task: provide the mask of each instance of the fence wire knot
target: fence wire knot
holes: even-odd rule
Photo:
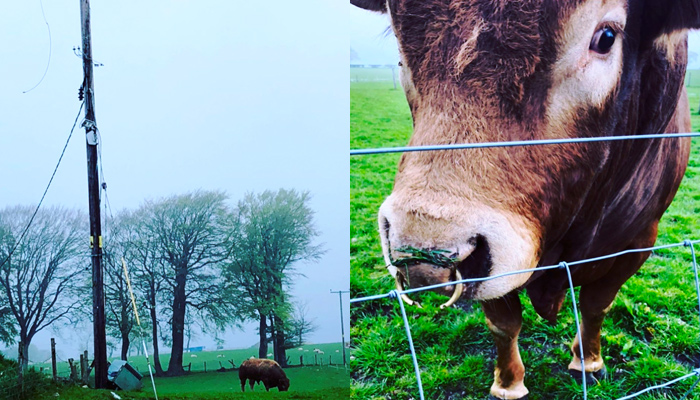
[[[689,247],[693,244],[692,243],[689,239],[685,239],[683,242],[683,244],[685,247]]]
[[[564,261],[563,261],[559,263],[558,266],[561,269],[568,269],[569,267],[568,263]]]
[[[397,289],[393,289],[395,290],[392,290],[388,293],[390,298],[400,298],[400,295]]]

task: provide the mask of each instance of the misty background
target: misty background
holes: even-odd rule
[[[201,190],[225,190],[233,207],[247,193],[284,188],[311,192],[310,205],[326,252],[318,263],[295,265],[301,276],[295,277],[291,293],[297,301],[307,304],[309,316],[318,329],[309,336],[309,343],[341,342],[341,325],[338,295],[330,290],[349,290],[349,163],[348,159],[349,119],[347,21],[347,4],[322,0],[274,3],[274,10],[257,3],[218,1],[158,1],[93,2],[91,12],[94,77],[96,121],[101,135],[103,172],[111,210],[136,209],[145,201]],[[38,0],[6,4],[0,17],[0,76],[0,173],[3,178],[0,207],[38,204],[80,108],[77,91],[82,82],[82,60],[72,48],[81,46],[79,2],[62,0],[42,3]],[[87,174],[84,130],[77,126],[42,208],[57,205],[81,209],[87,214]],[[59,354],[76,356],[83,348],[92,351],[92,325],[76,328],[58,325],[40,332],[32,342],[36,350],[49,350],[49,337],[56,337]],[[225,348],[248,348],[258,342],[254,322],[221,334]],[[213,337],[195,333],[190,344],[215,349]],[[345,333],[349,332],[348,294],[343,295]]]

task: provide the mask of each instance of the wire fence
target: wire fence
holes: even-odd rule
[[[577,332],[577,337],[581,338],[581,330],[575,293],[570,267],[578,265],[588,264],[632,253],[648,252],[679,247],[688,247],[691,251],[696,294],[700,319],[700,280],[694,246],[700,241],[687,239],[683,242],[638,249],[631,249],[598,257],[568,262],[563,261],[556,265],[543,266],[532,269],[510,272],[482,278],[465,279],[411,289],[403,290],[392,290],[387,293],[350,299],[350,304],[372,301],[388,298],[394,299],[398,302],[411,355],[418,392],[421,400],[425,399],[419,364],[402,295],[427,291],[453,285],[483,282],[518,274],[557,269],[564,269],[567,274],[570,294]],[[577,138],[548,140],[537,140],[457,144],[449,145],[402,147],[367,149],[355,149],[350,151],[350,156],[423,151],[441,151],[486,148],[546,145],[561,145],[575,143],[585,143],[605,141],[667,139],[690,137],[700,137],[700,132],[688,133],[652,134],[644,135]],[[682,381],[692,378],[696,378],[695,382],[680,400],[686,399],[700,382],[700,368],[695,368],[692,372],[662,384],[652,386],[615,400],[627,400],[636,398],[648,392],[668,387]],[[586,379],[584,349],[581,343],[579,347],[581,366],[581,383],[583,399],[588,400],[588,389]]]

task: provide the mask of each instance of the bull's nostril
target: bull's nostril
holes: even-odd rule
[[[468,257],[458,263],[457,267],[464,279],[481,278],[489,276],[492,266],[491,252],[489,244],[486,238],[481,235],[477,235],[469,240],[469,243],[474,246],[474,249]]]

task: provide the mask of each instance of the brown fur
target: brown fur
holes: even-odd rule
[[[250,389],[253,390],[254,384],[259,382],[263,383],[267,391],[271,388],[277,387],[281,391],[287,391],[289,387],[290,382],[286,375],[278,363],[273,360],[263,359],[248,359],[242,363],[239,369],[239,378],[241,382],[242,391],[245,391],[245,384],[247,379],[249,381]]]
[[[399,43],[414,128],[410,146],[537,139],[640,134],[690,131],[689,112],[683,84],[687,54],[685,28],[700,27],[700,1],[668,3],[658,0],[364,0],[377,12],[387,8]],[[392,193],[380,210],[380,227],[386,259],[391,259],[396,247],[446,248],[463,255],[457,267],[463,277],[489,276],[505,268],[517,270],[583,259],[655,244],[657,224],[680,184],[688,159],[690,139],[661,139],[456,151],[403,153]],[[467,285],[466,294],[486,301],[483,306],[498,349],[495,383],[490,393],[499,398],[516,398],[528,392],[522,384],[523,368],[517,350],[517,335],[520,329],[520,306],[514,292],[524,287],[539,315],[554,323],[568,286],[565,270],[553,270],[495,283]],[[641,254],[571,268],[575,285],[582,287],[580,297],[584,337],[573,344],[574,352],[582,342],[586,353],[586,370],[596,371],[603,368],[600,352],[600,329],[605,313],[622,284],[637,271],[649,254]],[[417,287],[451,280],[449,272],[420,265],[397,272]],[[616,30],[615,46],[606,54],[588,48],[591,36],[606,25]],[[468,244],[481,239],[480,247]]]

